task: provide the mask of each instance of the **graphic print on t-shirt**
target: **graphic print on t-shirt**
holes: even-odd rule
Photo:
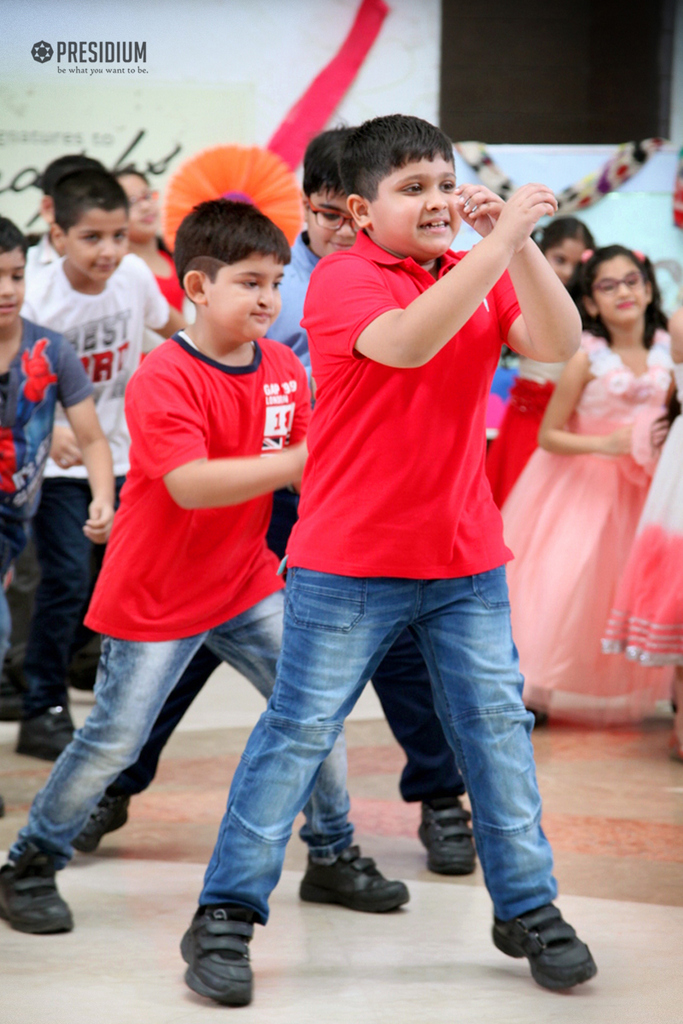
[[[127,308],[116,313],[104,316],[84,323],[64,332],[64,336],[74,348],[95,388],[95,403],[106,385],[114,379],[114,383],[109,393],[109,398],[122,398],[132,369],[127,358],[131,348],[131,344],[128,335],[128,325],[132,311]]]
[[[297,388],[297,380],[290,380],[285,382],[264,384],[266,411],[262,449],[263,453],[282,450],[289,445],[291,432],[296,406],[294,398]]]

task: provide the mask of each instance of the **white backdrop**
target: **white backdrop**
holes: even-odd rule
[[[183,149],[168,162],[171,171],[187,156],[208,145],[233,142],[264,145],[292,106],[339,48],[353,22],[360,0],[110,0],[106,3],[78,0],[0,0],[0,211],[25,226],[37,207],[38,191],[30,186],[21,192],[6,190],[20,170],[27,169],[17,183],[20,188],[33,178],[29,168],[42,168],[59,154],[84,150],[110,167],[142,130],[145,134],[129,157],[142,167],[149,161],[159,167],[178,145]],[[357,77],[331,122],[357,123],[371,116],[398,111],[437,120],[438,112],[440,17],[440,0],[389,0],[390,14]],[[64,59],[57,66],[58,41],[146,41],[145,71],[89,74],[94,65],[84,64],[87,74],[71,72]],[[32,46],[41,39],[51,44],[56,56],[43,65],[31,58]],[[154,179],[162,187],[167,175]]]

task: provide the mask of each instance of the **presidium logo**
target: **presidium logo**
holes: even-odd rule
[[[40,41],[33,45],[31,52],[34,61],[41,63],[45,63],[52,59],[54,52],[52,46],[48,43],[44,41]]]
[[[57,63],[80,64],[88,63],[121,64],[146,63],[146,42],[128,41],[57,41]],[[51,44],[42,40],[33,45],[31,52],[34,61],[43,64],[51,60],[55,52]]]

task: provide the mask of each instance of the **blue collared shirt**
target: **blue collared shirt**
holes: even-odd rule
[[[280,286],[282,301],[282,310],[277,319],[265,336],[289,346],[305,367],[310,380],[311,368],[307,334],[301,326],[305,298],[311,274],[319,259],[306,244],[301,233],[296,239],[291,251],[292,256],[291,261],[284,269],[284,277]]]

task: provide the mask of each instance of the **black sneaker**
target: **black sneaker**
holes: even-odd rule
[[[73,847],[83,853],[93,853],[97,848],[103,835],[123,827],[128,819],[128,807],[131,797],[127,795],[109,796],[105,793],[92,813],[81,832],[72,842]]]
[[[55,883],[55,868],[52,858],[30,843],[16,864],[9,863],[0,869],[0,917],[5,918],[14,930],[27,933],[44,934],[73,930],[73,920],[68,906],[60,896]]]
[[[548,904],[510,921],[494,919],[493,940],[497,948],[508,955],[517,958],[528,957],[532,975],[539,985],[552,990],[563,990],[586,981],[597,975],[597,967],[588,948],[577,936],[573,927],[563,920],[561,913],[553,904]]]
[[[21,722],[16,752],[22,754],[50,761],[55,761],[71,741],[74,730],[74,725],[67,707],[57,706],[48,709],[38,716]]]
[[[472,814],[463,808],[458,797],[445,797],[422,803],[422,820],[418,832],[419,837],[428,852],[427,865],[430,871],[446,875],[467,875],[475,870],[476,858],[472,831],[468,824]]]
[[[236,1006],[248,1005],[251,1001],[253,978],[249,955],[249,943],[253,935],[253,914],[249,909],[218,907],[199,908],[181,942],[181,955],[188,965],[185,975],[185,981],[192,990],[223,1005]]]
[[[22,699],[23,689],[19,683],[7,670],[7,666],[4,664],[0,678],[0,721],[19,721],[22,716]]]
[[[5,806],[4,801],[1,795],[0,796],[0,817],[4,817],[5,813]]]
[[[373,858],[361,857],[359,846],[350,846],[339,854],[333,864],[318,864],[309,858],[308,867],[300,886],[300,899],[310,902],[339,904],[353,910],[380,913],[394,910],[408,902],[410,898],[408,889],[403,882],[386,880],[376,867]]]

